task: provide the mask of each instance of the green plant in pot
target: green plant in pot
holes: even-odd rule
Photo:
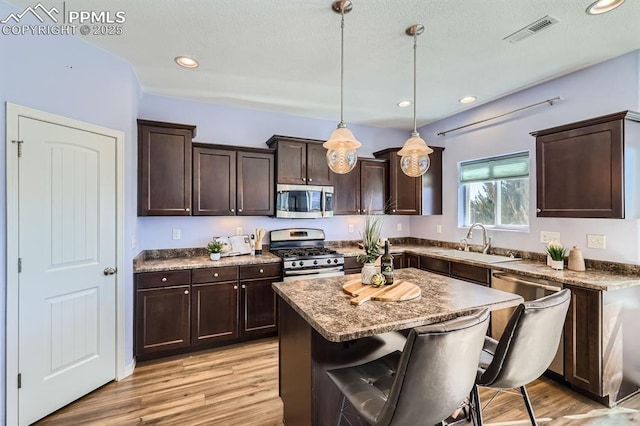
[[[552,242],[547,246],[546,251],[547,255],[551,258],[551,265],[550,265],[553,269],[562,270],[564,267],[564,260],[567,250],[562,245],[558,243]]]
[[[206,246],[207,251],[210,255],[210,259],[213,260],[219,260],[221,256],[221,252],[223,251],[224,246],[222,242],[216,240],[208,242],[207,247]]]
[[[363,265],[361,276],[362,276],[362,283],[367,284],[371,284],[371,278],[376,273],[375,262],[382,253],[382,246],[379,244],[383,219],[383,216],[375,216],[368,213],[365,218],[364,229],[361,234],[362,238],[361,248],[365,251],[357,255],[357,261],[364,264]]]

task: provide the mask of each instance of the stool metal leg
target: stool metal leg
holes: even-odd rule
[[[526,408],[533,426],[537,426],[537,422],[535,418],[532,406],[527,392],[525,386],[521,386],[523,387],[520,387],[520,391],[523,397]]]
[[[343,413],[345,405],[346,398],[343,394],[342,396],[341,403],[338,411],[336,417],[336,421],[335,425],[337,426],[341,426],[340,425],[343,415]]]

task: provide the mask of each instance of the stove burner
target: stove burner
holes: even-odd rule
[[[328,248],[322,247],[311,247],[307,248],[303,247],[296,247],[298,248],[272,250],[272,252],[282,258],[290,259],[293,258],[303,258],[325,256],[329,255],[333,255],[337,253],[336,251]]]

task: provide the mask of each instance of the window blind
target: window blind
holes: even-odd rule
[[[522,152],[498,157],[494,157],[460,163],[460,183],[466,183],[491,180],[515,178],[529,177],[529,152]]]

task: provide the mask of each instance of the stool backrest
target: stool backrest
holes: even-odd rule
[[[524,386],[541,376],[549,366],[556,354],[564,326],[565,319],[569,308],[571,294],[568,288],[549,296],[519,305],[512,315],[498,344],[492,362],[476,383],[482,386],[489,386],[499,388],[515,388]]]
[[[376,422],[377,425],[428,425],[435,424],[449,417],[460,405],[469,394],[474,384],[478,363],[489,321],[489,311],[484,308],[471,315],[436,324],[416,328],[411,331],[405,344],[396,376],[387,401]]]

